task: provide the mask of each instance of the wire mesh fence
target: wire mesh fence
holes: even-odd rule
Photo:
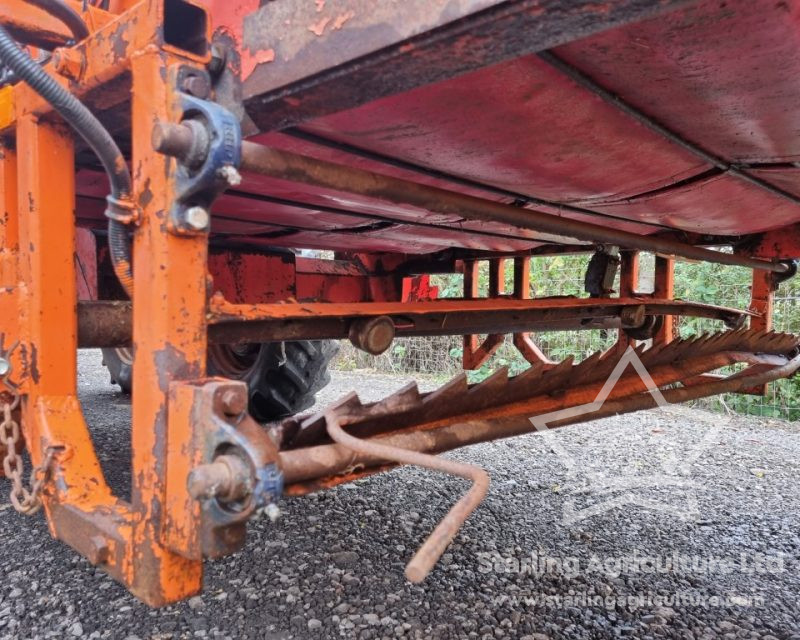
[[[450,377],[461,371],[462,336],[443,336],[419,338],[398,338],[386,353],[376,356],[370,356],[345,343],[334,366],[342,369],[369,369],[396,374],[427,374],[443,378]],[[677,262],[675,270],[675,298],[746,309],[750,296],[751,270],[707,263],[700,264]],[[793,420],[800,420],[800,377],[772,383],[766,396],[730,394],[697,402],[706,408],[725,411],[729,410],[752,415]],[[577,255],[531,259],[531,295],[535,297],[554,296],[585,296],[583,279],[589,256]],[[571,355],[577,362],[597,351],[612,347],[617,339],[617,330],[596,330],[545,332],[531,335],[548,358],[558,362]],[[774,329],[780,331],[800,333],[800,278],[782,283],[775,297]],[[507,336],[504,342],[490,360],[478,370],[467,372],[471,381],[483,379],[499,367],[506,366],[514,375],[529,367]],[[677,336],[686,337],[722,330],[723,326],[717,321],[695,318],[681,318],[677,326]],[[439,286],[439,297],[457,297],[462,295],[462,276],[433,276],[432,283]],[[642,253],[640,257],[639,292],[653,291],[654,255]],[[484,289],[489,269],[480,269],[479,279]]]

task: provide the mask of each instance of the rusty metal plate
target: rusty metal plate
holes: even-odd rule
[[[737,162],[785,162],[800,159],[800,115],[796,108],[800,95],[800,87],[796,80],[800,72],[800,3],[769,0],[707,0],[685,9],[601,34],[557,48],[557,54],[671,129],[721,156]]]
[[[240,47],[244,105],[261,130],[274,130],[320,115],[331,113],[529,53],[547,48],[620,24],[624,24],[687,4],[687,0],[614,0],[598,3],[593,0],[407,0],[399,3],[370,0],[318,0],[314,2],[274,2],[206,0],[215,21]]]
[[[561,202],[578,202],[599,197],[619,198],[661,188],[708,170],[711,166],[632,121],[629,117],[591,94],[533,56],[479,70],[469,75],[422,88],[315,121],[304,128],[325,137],[458,176],[523,194]]]
[[[595,209],[659,224],[665,224],[688,231],[726,235],[734,235],[758,232],[781,227],[800,220],[800,207],[782,198],[726,175],[721,175],[692,183],[678,188],[620,202],[591,205]]]

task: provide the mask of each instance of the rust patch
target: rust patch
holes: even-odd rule
[[[150,179],[148,178],[145,183],[144,188],[140,194],[138,200],[139,205],[143,208],[147,207],[149,203],[153,200],[153,193],[150,187]]]
[[[38,357],[37,348],[35,344],[31,344],[30,349],[30,362],[29,371],[34,384],[38,384],[40,379],[40,374],[38,368]]]
[[[154,366],[158,376],[159,389],[164,392],[168,391],[170,380],[178,378],[192,379],[200,376],[201,372],[197,364],[187,364],[185,356],[182,352],[171,345],[166,345],[163,349],[159,350],[154,353],[153,360]]]
[[[128,35],[129,22],[121,21],[116,29],[111,33],[110,38],[113,48],[113,54],[117,59],[121,59],[125,57],[129,42]]]

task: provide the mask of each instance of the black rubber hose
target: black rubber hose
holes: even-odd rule
[[[111,192],[107,199],[106,215],[109,219],[108,227],[110,256],[118,279],[129,296],[133,298],[133,282],[129,239],[126,226],[120,221],[133,212],[131,177],[125,160],[119,148],[109,133],[86,107],[58,83],[22,50],[4,28],[0,25],[0,60],[44,99],[71,125],[93,150],[100,160],[109,178]]]
[[[89,36],[89,30],[80,14],[70,7],[59,0],[27,0],[27,3],[38,7],[59,20],[69,29],[76,43]]]

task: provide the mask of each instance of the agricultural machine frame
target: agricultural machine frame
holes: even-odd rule
[[[726,240],[693,234],[641,235],[582,220],[543,213],[269,147],[243,139],[255,131],[275,130],[686,5],[678,0],[596,2],[507,0],[380,2],[345,0],[338,2],[335,39],[319,40],[313,3],[276,1],[298,55],[276,62],[262,31],[242,31],[240,13],[258,11],[258,3],[152,0],[62,4],[82,16],[89,33],[77,42],[61,20],[43,11],[49,2],[0,1],[0,23],[21,42],[53,53],[41,67],[61,86],[118,130],[132,179],[130,192],[110,199],[106,212],[131,240],[130,262],[115,256],[114,266],[131,298],[102,284],[110,273],[105,237],[80,217],[87,198],[76,194],[76,158],[87,146],[29,83],[16,81],[0,89],[0,197],[0,322],[4,403],[4,459],[24,442],[38,481],[33,493],[16,499],[25,509],[43,505],[50,531],[151,605],[165,605],[201,590],[204,558],[228,554],[242,547],[247,520],[258,511],[269,511],[282,494],[301,495],[401,464],[417,464],[467,477],[474,485],[413,558],[406,575],[420,581],[487,490],[486,472],[433,455],[458,446],[533,431],[530,415],[592,401],[622,352],[633,345],[659,385],[683,384],[666,392],[674,402],[725,391],[763,392],[765,384],[798,368],[796,337],[770,333],[773,291],[800,252],[798,228],[756,235],[727,254],[706,247]],[[442,251],[433,255],[340,251],[332,261],[210,239],[210,207],[224,192],[237,189],[243,175],[269,176],[335,192],[350,193],[535,231],[550,240],[532,251]],[[368,353],[380,353],[399,335],[464,335],[464,369],[478,368],[495,352],[507,333],[532,367],[513,379],[504,370],[473,386],[462,376],[429,395],[410,387],[379,403],[364,404],[351,395],[316,415],[292,417],[265,427],[249,417],[245,383],[206,375],[207,345],[297,340],[348,339]],[[77,397],[76,353],[79,347],[115,347],[134,345],[132,416],[132,481],[129,501],[113,494],[106,482]],[[744,311],[672,299],[674,258],[720,262],[753,268],[752,302]],[[529,271],[531,257],[598,249],[588,299],[530,299]],[[548,361],[530,336],[533,331],[587,328],[620,328],[619,346],[580,364]],[[640,378],[626,374],[603,407],[581,419],[653,406]],[[684,314],[721,320],[733,330],[695,341],[676,340],[671,319]],[[460,299],[437,300],[430,273],[463,273],[465,294]],[[637,293],[638,250],[657,253],[653,294]],[[490,292],[481,297],[476,281],[480,261],[490,263]],[[749,365],[743,373],[717,378],[708,372],[736,362]],[[513,264],[514,290],[503,291],[505,267]],[[617,263],[622,271],[618,297],[609,291]],[[5,473],[19,476],[19,455]],[[244,84],[235,81],[245,66],[251,72]]]

